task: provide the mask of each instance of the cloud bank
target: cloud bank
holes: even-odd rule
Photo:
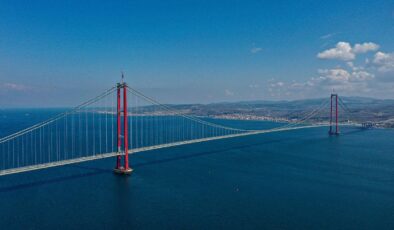
[[[350,42],[340,41],[334,47],[318,53],[316,58],[323,59],[331,59],[340,61],[330,68],[317,69],[317,76],[312,77],[303,82],[291,81],[293,82],[275,81],[270,81],[268,91],[271,92],[271,96],[284,97],[288,95],[293,95],[296,97],[315,97],[319,95],[325,96],[334,90],[343,95],[361,95],[375,97],[383,97],[385,98],[394,96],[394,53],[379,51],[380,46],[373,42],[358,43],[352,46]],[[366,57],[359,56],[359,54],[366,54]]]
[[[317,54],[317,57],[321,59],[336,59],[344,61],[351,61],[355,59],[356,58],[356,54],[362,53],[366,53],[371,51],[375,51],[379,49],[379,45],[376,44],[372,42],[367,42],[360,44],[356,44],[352,47],[350,43],[341,41],[337,43],[335,47],[327,50],[325,50]]]

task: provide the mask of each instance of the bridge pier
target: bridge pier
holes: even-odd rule
[[[330,122],[329,135],[339,135],[340,131],[339,133],[338,118],[338,94],[331,94],[331,98],[330,115]],[[333,101],[335,104],[335,132],[333,129],[333,108],[334,110]]]
[[[125,175],[129,175],[131,174],[133,170],[131,168],[127,168],[127,169],[122,166],[118,168],[116,168],[114,169],[114,173],[119,174]]]
[[[123,82],[117,85],[117,149],[118,153],[117,158],[116,167],[113,171],[118,174],[129,175],[133,170],[129,167],[128,152],[128,119],[127,110],[128,112],[127,105],[127,84]],[[121,158],[122,154],[121,145],[121,133],[122,129],[121,124],[121,116],[123,113],[123,136],[124,166],[121,166]],[[123,89],[123,111],[121,111],[121,89]],[[123,74],[122,77],[123,80]]]

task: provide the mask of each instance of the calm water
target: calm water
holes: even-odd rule
[[[249,229],[394,229],[394,130],[372,130],[344,129],[339,137],[328,137],[326,128],[311,129],[259,135],[190,145],[135,154],[130,158],[134,173],[128,177],[114,175],[112,171],[116,159],[108,159],[26,173],[0,177],[0,229],[150,229],[209,229],[226,228]],[[59,111],[36,112],[27,114],[22,111],[12,111],[19,116],[10,116],[10,112],[0,114],[0,137],[6,134]],[[250,127],[268,127],[276,124],[259,122],[220,121],[228,125]]]

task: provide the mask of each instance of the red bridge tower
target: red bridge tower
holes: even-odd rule
[[[123,80],[123,73],[122,75],[122,82],[117,84],[117,153],[118,151],[116,166],[114,170],[115,173],[124,174],[131,174],[132,170],[129,166],[128,155],[128,119],[127,110],[128,112],[127,105],[127,84]],[[121,93],[121,89],[123,89],[123,110],[121,110]],[[122,137],[121,132],[123,131],[123,154],[121,147]],[[122,154],[124,157],[124,164],[125,165],[121,166],[121,160]],[[123,130],[122,128],[122,124],[121,119],[123,114]]]

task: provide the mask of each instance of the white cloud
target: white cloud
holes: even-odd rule
[[[337,92],[343,95],[358,95],[362,94],[367,96],[378,97],[389,97],[394,95],[394,80],[391,73],[394,71],[394,53],[387,53],[378,51],[371,57],[366,57],[365,62],[361,60],[355,60],[357,56],[362,53],[366,53],[378,50],[380,48],[378,44],[370,42],[358,43],[353,46],[347,42],[338,42],[334,48],[328,49],[318,54],[318,58],[327,59],[336,59],[344,61],[343,63],[337,63],[337,67],[321,69],[318,70],[318,76],[312,77],[304,81],[299,82],[293,81],[269,81],[268,90],[271,95],[276,97],[285,98],[285,92],[290,92],[296,98],[305,98],[325,95],[330,93],[333,89]]]
[[[20,84],[10,83],[2,83],[4,84],[0,84],[0,89],[10,90],[15,91],[24,91],[30,88],[30,87]]]
[[[280,81],[276,82],[274,82],[269,85],[274,88],[276,87],[280,87],[284,86],[285,83]]]
[[[355,59],[356,58],[356,54],[369,52],[370,51],[375,51],[379,49],[379,45],[376,44],[372,42],[367,42],[360,44],[355,44],[353,48],[350,43],[341,41],[342,42],[338,42],[334,48],[329,49],[322,52],[318,53],[317,57],[323,59],[337,59],[345,61],[351,61]]]
[[[378,52],[374,55],[373,61],[372,62],[376,65],[378,66],[378,70],[382,72],[389,72],[394,71],[394,53],[390,53]]]
[[[228,96],[233,96],[234,94],[235,93],[228,89],[225,89],[225,95]]]
[[[288,91],[289,85],[281,81],[277,81],[273,79],[268,81],[269,83],[269,85],[268,90],[271,97],[277,98],[281,98],[284,96],[289,96],[291,93],[289,89]]]
[[[354,63],[350,61],[346,63],[350,68],[354,68]]]
[[[366,43],[359,44],[355,44],[354,49],[353,47],[353,52],[356,53],[365,53],[371,51],[375,51],[379,49],[379,45],[372,42],[364,42]]]
[[[371,91],[369,83],[375,76],[371,73],[363,70],[349,71],[345,69],[337,67],[339,68],[327,69],[322,69],[318,70],[319,77],[313,77],[308,80],[304,82],[294,82],[291,84],[283,84],[286,86],[286,90],[291,91],[293,95],[298,95],[302,94],[307,95],[319,95],[326,94],[330,93],[333,89],[341,93],[350,93],[357,94],[361,92],[367,92]]]
[[[258,88],[261,86],[258,84],[251,84],[250,83],[249,88],[254,89]]]
[[[351,73],[352,77],[351,80],[354,81],[361,81],[372,80],[375,76],[375,75],[366,71],[361,70],[359,71],[354,71]]]
[[[352,52],[352,48],[350,44],[346,42],[338,42],[335,48],[332,48],[319,53],[318,53],[317,57],[323,59],[338,59],[346,61],[350,61],[354,59],[355,58],[355,54]]]
[[[344,85],[348,84],[361,82],[370,80],[374,78],[373,74],[363,70],[359,70],[350,72],[344,69],[340,68],[336,68],[332,69],[328,69],[320,70],[318,71],[320,75],[320,80],[322,80],[327,84],[333,85],[340,84],[344,84]]]
[[[258,47],[254,47],[252,48],[251,48],[250,52],[254,54],[262,51],[262,48]]]
[[[331,33],[323,35],[319,38],[324,40],[327,39],[328,39],[338,34],[339,33]]]
[[[339,82],[348,81],[350,77],[350,74],[345,70],[340,68],[337,68],[333,69],[323,69],[318,70],[319,74],[320,74],[325,78],[323,79],[328,79],[332,81],[337,81]]]

